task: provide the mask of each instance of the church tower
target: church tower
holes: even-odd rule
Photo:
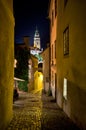
[[[40,41],[40,37],[37,27],[36,28],[36,29],[34,37],[34,47],[39,48],[37,49],[41,49]]]

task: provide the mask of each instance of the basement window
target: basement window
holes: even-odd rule
[[[66,101],[67,99],[67,80],[68,79],[64,78],[63,87],[63,96]]]

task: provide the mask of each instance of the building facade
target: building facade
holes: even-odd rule
[[[28,91],[31,92],[35,92],[40,91],[43,87],[43,76],[42,72],[39,71],[38,62],[38,58],[33,55],[30,56],[28,67],[29,65],[29,78]]]
[[[43,70],[43,90],[47,93],[48,93],[50,85],[50,47],[48,46],[41,54],[41,55],[43,59],[43,65],[42,70],[43,68],[42,72]]]
[[[11,120],[12,119],[13,111],[12,112],[13,106],[13,94],[14,78],[14,27],[15,25],[13,13],[13,0],[8,0],[10,1],[4,0],[0,0],[0,130],[5,130],[5,129]]]
[[[56,35],[57,21],[57,0],[50,0],[49,14],[50,24],[50,49],[51,55],[50,53],[51,57],[51,62],[50,60],[51,68],[50,67],[51,75],[51,89],[53,97],[56,99],[56,94],[57,96],[56,91],[57,93],[56,89],[57,83],[57,79],[56,64]]]
[[[57,34],[56,49],[57,53],[56,57],[57,67],[57,92],[58,90],[57,99],[57,103],[73,121],[77,123],[78,126],[85,130],[86,128],[86,59],[85,61],[86,53],[86,12],[86,1],[84,0],[83,1],[77,0],[76,1],[70,0],[58,0],[57,3],[57,11],[58,15],[57,20]]]
[[[38,60],[35,56],[30,54],[30,57],[28,65],[29,69],[28,73],[29,79],[28,90],[29,92],[34,90],[35,89],[34,84],[34,75],[35,73],[38,69]]]
[[[43,85],[43,75],[41,70],[42,70],[40,67],[41,62],[42,64],[42,58],[40,54],[42,53],[43,49],[41,48],[41,44],[40,35],[38,29],[36,28],[34,36],[34,42],[33,46],[28,47],[30,48],[30,55],[31,57],[29,62],[31,62],[31,66],[29,63],[29,68],[30,66],[29,70],[29,74],[31,77],[29,81],[29,87],[28,85],[29,91],[31,91],[36,92],[42,89]]]

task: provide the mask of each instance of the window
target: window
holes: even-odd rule
[[[65,7],[68,1],[69,0],[64,0],[64,7]]]
[[[57,0],[55,0],[55,18],[57,14]]]
[[[53,43],[52,45],[52,61],[53,59]]]
[[[54,11],[52,9],[52,27],[54,23]]]
[[[54,72],[52,70],[52,79],[51,80],[53,86],[54,84]]]
[[[55,41],[55,59],[56,57],[56,39]]]
[[[69,53],[69,27],[67,27],[63,33],[63,38],[64,50],[64,55],[68,55]]]
[[[68,79],[64,78],[63,89],[63,95],[64,99],[68,100],[67,99],[67,80]]]
[[[46,77],[46,82],[49,82],[49,77]]]

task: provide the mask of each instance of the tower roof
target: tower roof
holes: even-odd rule
[[[36,26],[36,30],[35,33],[34,38],[40,37],[39,34],[37,27]]]

